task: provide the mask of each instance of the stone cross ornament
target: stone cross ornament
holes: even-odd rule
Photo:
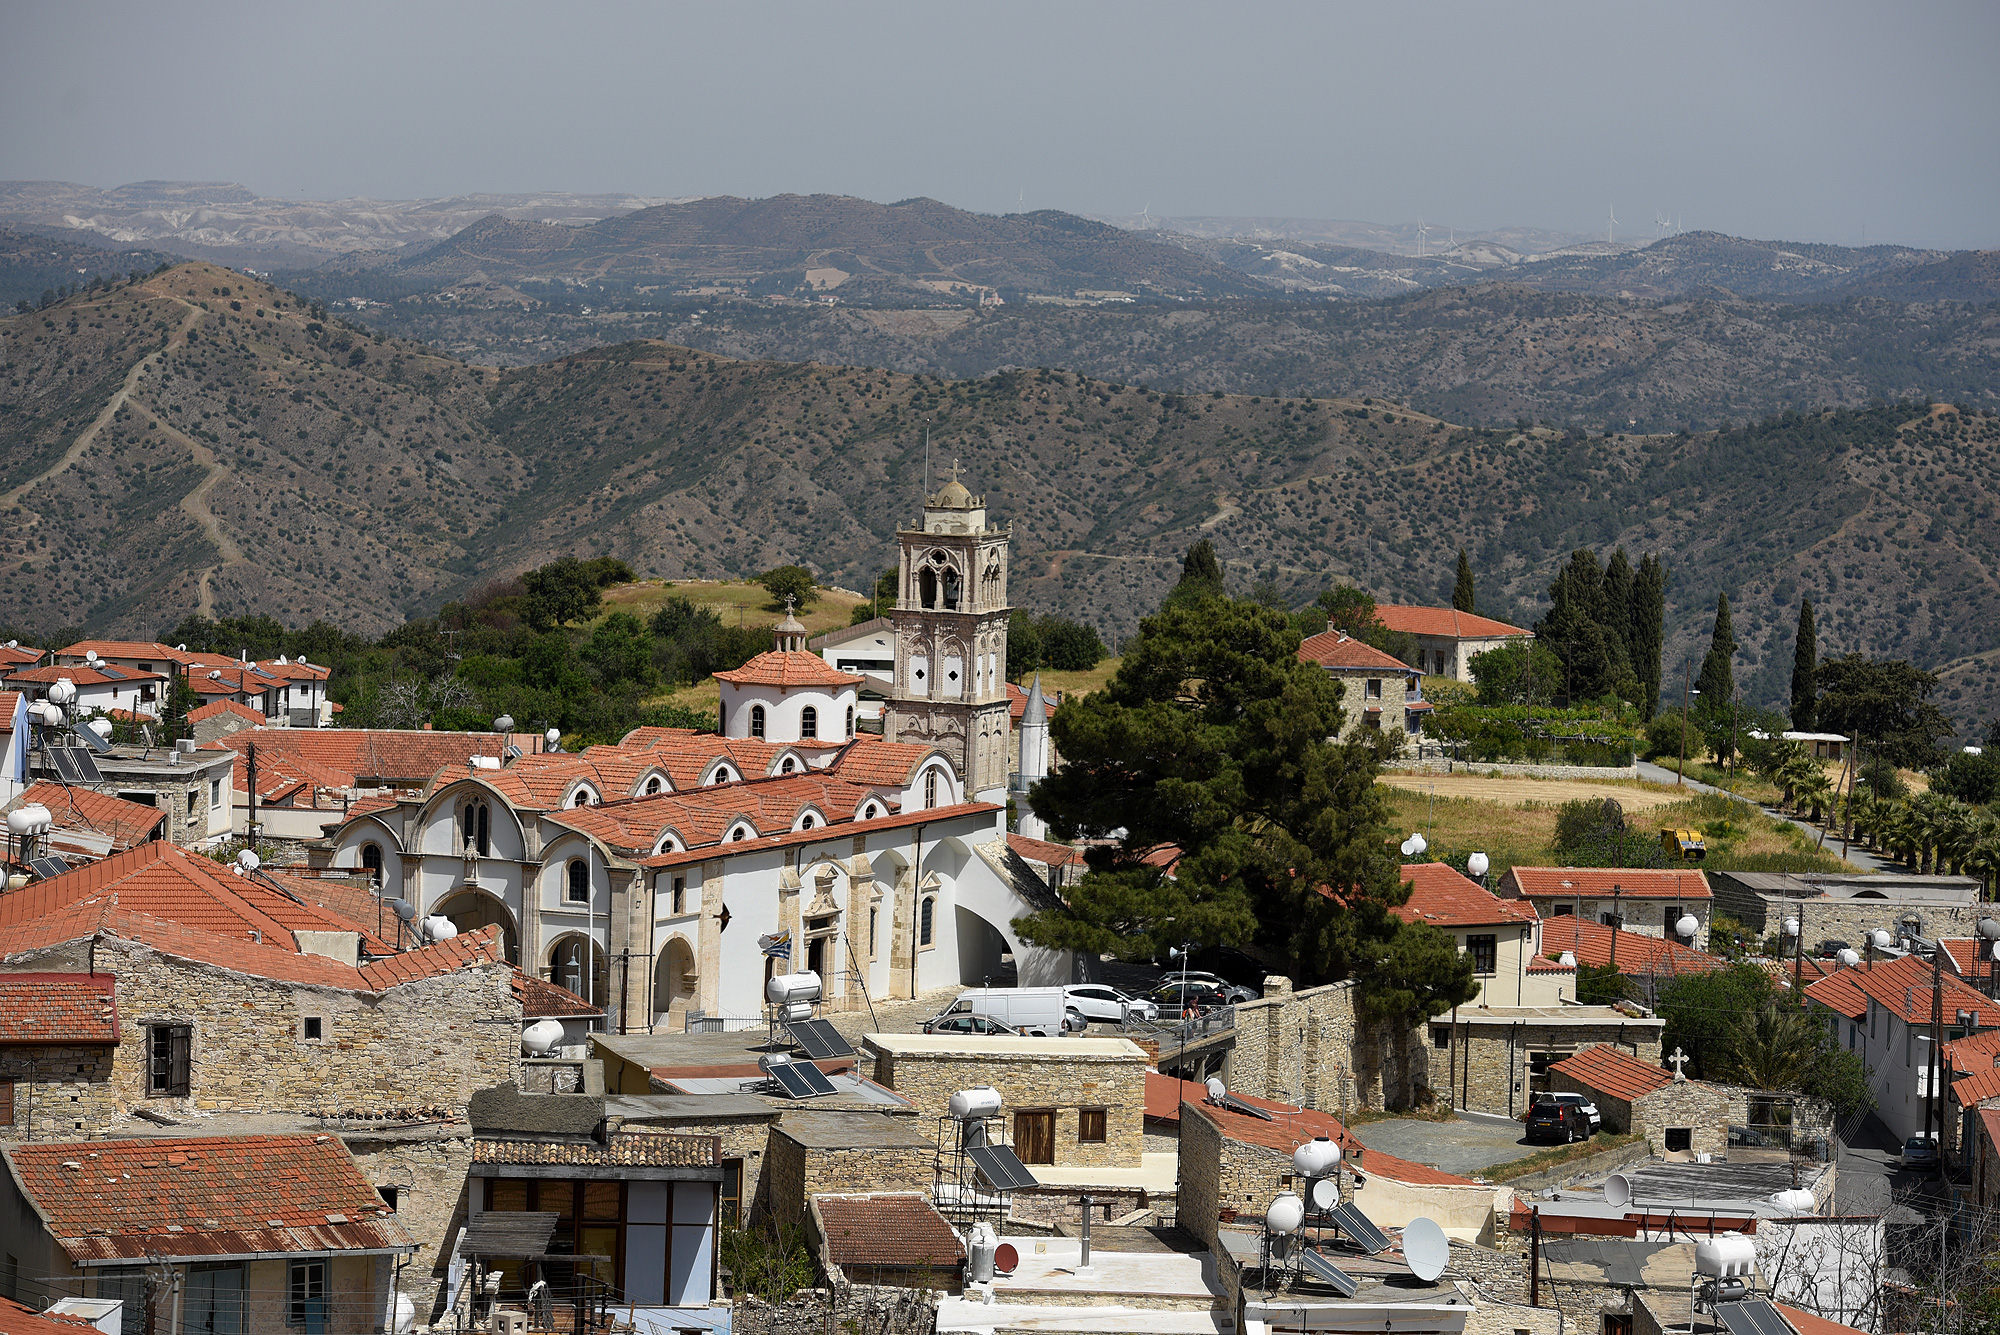
[[[1687,1078],[1682,1068],[1683,1064],[1690,1060],[1678,1045],[1675,1051],[1667,1060],[1674,1066],[1673,1078],[1674,1082],[1684,1082]]]

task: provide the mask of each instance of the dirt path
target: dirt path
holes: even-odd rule
[[[1623,785],[1573,780],[1541,780],[1521,778],[1494,778],[1471,774],[1433,775],[1393,773],[1380,775],[1380,783],[1417,793],[1435,792],[1438,797],[1471,798],[1509,805],[1520,805],[1531,801],[1555,804],[1578,799],[1612,797],[1629,811],[1647,810],[1682,800],[1683,795]]]
[[[207,445],[185,434],[143,404],[136,404],[134,408],[151,420],[162,433],[186,447],[198,465],[206,469],[207,477],[179,501],[179,508],[199,525],[205,537],[222,558],[220,565],[203,568],[198,583],[198,614],[205,618],[214,619],[212,575],[223,566],[245,562],[244,554],[224,529],[210,507],[207,499],[215,487],[228,473]]]
[[[146,370],[160,361],[166,353],[185,343],[185,336],[205,312],[191,307],[188,314],[173,332],[164,346],[135,363],[120,386],[93,420],[75,439],[58,461],[42,473],[29,479],[0,497],[0,508],[12,507],[34,487],[63,473],[79,459],[101,430],[126,403]],[[40,515],[35,515],[32,522],[40,523]]]

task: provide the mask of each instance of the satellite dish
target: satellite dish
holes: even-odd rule
[[[1226,1097],[1227,1091],[1226,1086],[1221,1078],[1212,1076],[1206,1082],[1206,1088],[1208,1096],[1211,1100],[1219,1101]]]
[[[1322,1212],[1330,1210],[1338,1203],[1338,1186],[1333,1178],[1322,1178],[1313,1182],[1311,1188],[1311,1197],[1314,1208]]]
[[[396,916],[404,922],[408,922],[415,919],[417,911],[416,907],[410,900],[395,900],[393,906]]]
[[[561,735],[560,729],[551,727],[544,734],[547,744],[552,747],[556,746],[560,743]]]
[[[98,661],[98,654],[93,650],[86,650],[86,663],[93,665]]]
[[[1614,1173],[1605,1182],[1605,1197],[1608,1204],[1615,1208],[1623,1208],[1630,1204],[1633,1198],[1632,1184],[1629,1177],[1621,1173]]]
[[[1468,857],[1467,866],[1468,873],[1475,878],[1483,878],[1487,873],[1490,867],[1490,860],[1487,854],[1483,852],[1475,852]]]
[[[1410,839],[1402,842],[1400,846],[1400,850],[1403,856],[1407,857],[1415,855],[1416,847],[1414,839]]]
[[[261,866],[261,859],[252,849],[246,848],[239,852],[236,858],[236,863],[246,871],[255,871]]]
[[[1420,1217],[1411,1220],[1403,1230],[1402,1246],[1405,1257],[1413,1273],[1424,1282],[1433,1282],[1441,1276],[1449,1262],[1450,1253],[1448,1239],[1439,1225],[1427,1217]]]

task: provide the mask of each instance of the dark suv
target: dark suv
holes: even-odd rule
[[[1559,1102],[1548,1096],[1539,1096],[1531,1106],[1526,1118],[1526,1134],[1529,1141],[1547,1140],[1557,1143],[1567,1143],[1588,1139],[1591,1134],[1586,1113],[1576,1104]]]

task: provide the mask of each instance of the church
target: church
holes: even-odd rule
[[[1082,981],[1088,962],[1020,941],[1012,920],[1054,904],[1048,888],[1007,856],[1010,705],[1006,681],[1008,528],[988,523],[984,501],[954,479],[926,500],[920,524],[899,531],[901,585],[891,619],[898,652],[878,734],[860,727],[863,678],[806,649],[806,629],[790,612],[774,629],[774,648],[717,677],[722,692],[717,732],[640,727],[613,745],[442,769],[423,792],[355,805],[315,860],[376,875],[386,896],[408,902],[417,925],[443,918],[460,930],[497,924],[511,961],[574,989],[605,1010],[610,1028],[681,1027],[686,1012],[742,1019],[762,1015],[766,978],[809,967],[824,978],[827,1006],[838,1009],[1001,977],[1010,956],[1020,986]]]

